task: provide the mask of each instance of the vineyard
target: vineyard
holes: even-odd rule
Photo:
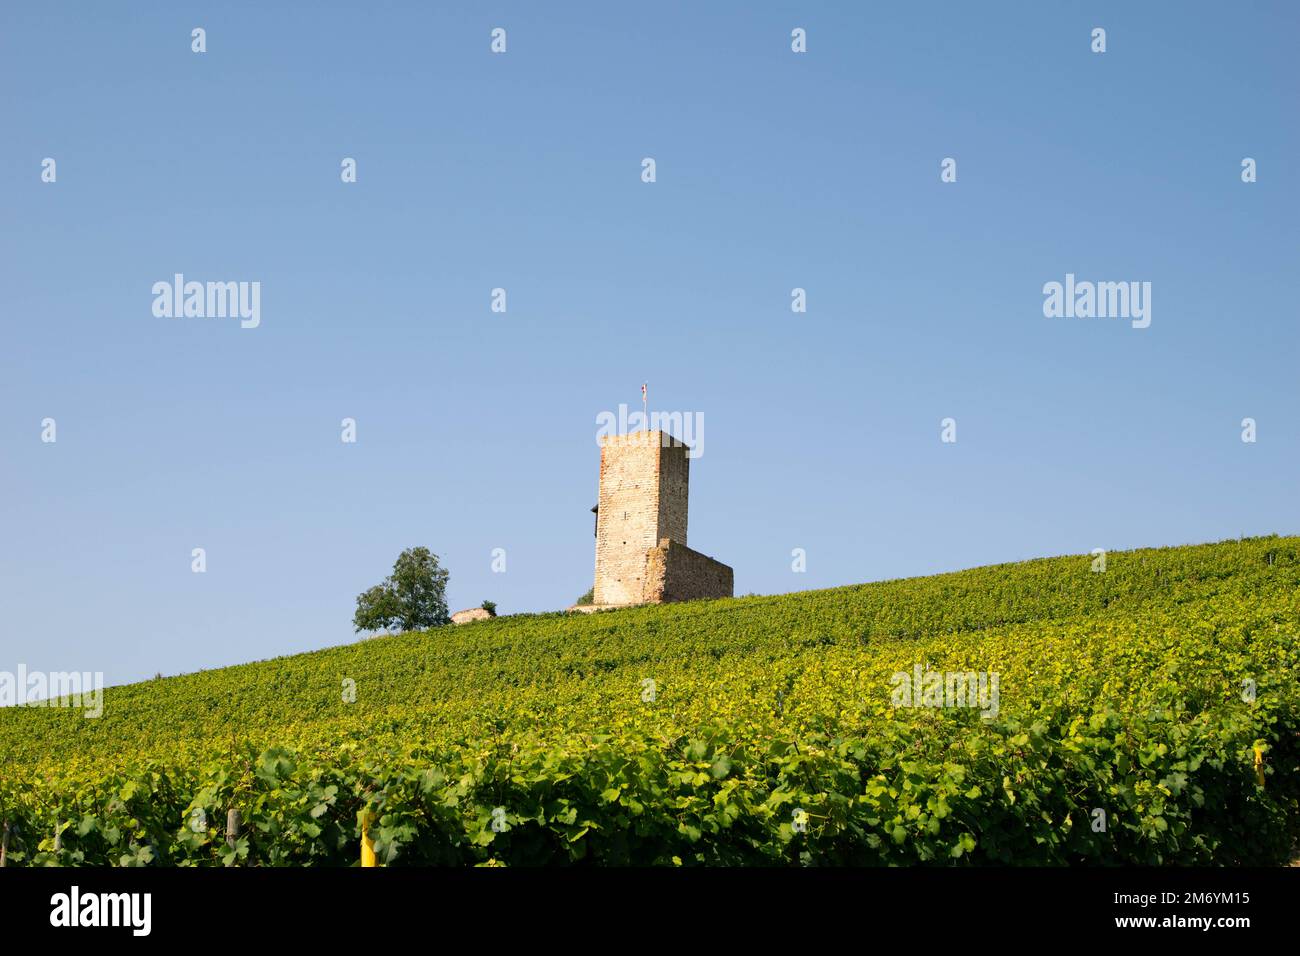
[[[381,638],[307,654],[108,689],[98,720],[71,709],[23,707],[0,709],[0,820],[8,826],[6,865],[357,865],[365,820],[380,864],[392,865],[1276,864],[1292,858],[1300,822],[1300,537],[1273,537],[1108,555],[1102,572],[1090,556],[1071,556],[830,590],[575,615],[524,615]],[[921,670],[996,675],[997,706],[896,706],[897,677]],[[242,822],[237,835],[225,831],[232,809]]]

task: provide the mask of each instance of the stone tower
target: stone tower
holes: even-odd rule
[[[596,567],[593,601],[594,606],[617,606],[699,598],[732,597],[732,569],[687,548],[689,468],[688,446],[668,433],[656,430],[609,436],[602,438],[596,532]]]

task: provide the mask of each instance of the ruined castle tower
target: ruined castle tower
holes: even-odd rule
[[[593,603],[597,607],[733,596],[733,569],[686,547],[689,474],[688,446],[667,433],[656,430],[609,436],[602,438],[596,536],[596,567]]]

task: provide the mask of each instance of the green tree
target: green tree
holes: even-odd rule
[[[354,624],[356,631],[387,629],[401,631],[416,630],[450,623],[444,591],[450,574],[440,566],[438,557],[423,546],[404,550],[395,562],[392,574],[382,583],[366,590],[358,596]]]
[[[399,605],[395,593],[387,583],[370,587],[357,597],[357,608],[354,617],[354,624],[356,631],[374,631],[388,629],[399,616]]]

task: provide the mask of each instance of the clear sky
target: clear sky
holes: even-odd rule
[[[1299,6],[1285,3],[519,4],[6,3],[0,11],[0,669],[101,670],[112,684],[348,642],[356,593],[382,579],[403,547],[428,545],[449,569],[452,610],[495,599],[503,613],[563,608],[592,584],[597,414],[639,404],[703,416],[704,454],[692,463],[689,545],[734,566],[737,594],[788,592],[1052,555],[1300,531],[1297,282]],[[180,273],[195,281],[260,281],[260,322],[154,316],[152,285]],[[1080,280],[1151,282],[1151,320],[1045,318],[1043,286],[1070,273]],[[507,30],[507,53],[489,51],[493,27]],[[357,419],[357,443],[340,441],[342,418]],[[491,289],[507,289],[507,312],[491,312]],[[342,158],[356,158],[357,183],[341,182]],[[939,181],[943,158],[957,160],[957,182]],[[807,53],[791,52],[793,28],[807,29]],[[191,52],[192,28],[206,29],[207,53]],[[1258,182],[1242,183],[1242,158],[1256,159]],[[1093,27],[1106,28],[1106,53],[1090,51]],[[191,573],[193,548],[206,549],[207,573]],[[807,312],[791,312],[793,288],[807,289]],[[791,571],[792,548],[806,549],[806,573]],[[942,443],[940,420],[952,417],[958,441]],[[1257,442],[1242,442],[1244,417],[1257,420]],[[57,182],[41,182],[44,158],[56,159]],[[506,573],[492,572],[492,549],[506,549]],[[656,160],[656,183],[641,181],[644,157]],[[56,420],[57,442],[42,442],[43,419]]]

